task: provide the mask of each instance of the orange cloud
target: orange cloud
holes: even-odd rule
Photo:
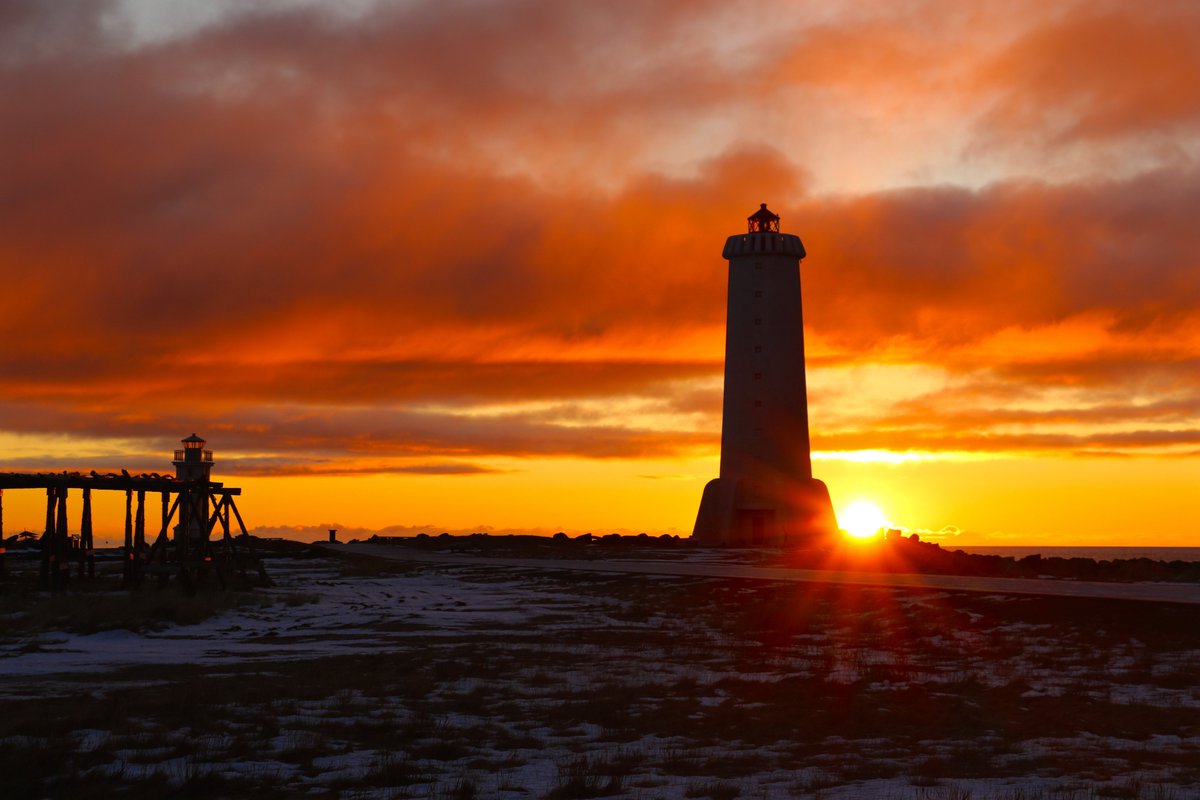
[[[469,3],[383,5],[358,18],[311,9],[245,14],[143,43],[102,22],[115,5],[11,3],[0,14],[0,96],[14,112],[0,129],[0,149],[15,156],[0,177],[0,379],[6,432],[137,440],[152,454],[179,432],[216,431],[242,470],[383,471],[486,470],[489,456],[639,458],[711,452],[715,445],[724,296],[722,241],[764,199],[809,246],[803,281],[815,372],[856,363],[922,364],[946,372],[955,386],[845,418],[814,387],[814,421],[830,408],[823,448],[1123,451],[1189,444],[1200,394],[1193,380],[1197,328],[1200,172],[1185,154],[1161,153],[1115,172],[1029,180],[1030,167],[984,185],[953,181],[933,156],[906,187],[834,192],[840,173],[823,158],[852,141],[868,174],[912,141],[1005,165],[1018,149],[1037,150],[1022,166],[1053,163],[1062,147],[1195,130],[1196,70],[1167,68],[1195,62],[1196,17],[1183,5],[1078,7],[1049,16],[1024,3],[1018,15],[930,2],[883,11],[868,3],[812,21],[786,3],[768,7],[776,26],[752,25],[719,2],[581,5],[532,0],[492,6]],[[1066,322],[1095,321],[1096,346],[1064,348]],[[1020,352],[995,343],[1000,330],[1024,332]],[[625,403],[668,420],[620,419]],[[1049,402],[1044,393],[1065,386],[1092,393]],[[920,127],[959,120],[961,139]],[[584,403],[605,405],[609,413],[585,419]],[[1136,419],[1146,430],[1097,430]],[[896,128],[862,130],[882,113]],[[1119,37],[1128,59],[1104,58]]]
[[[1014,135],[1048,137],[1054,147],[1070,141],[1149,136],[1158,138],[1178,125],[1193,128],[1200,123],[1200,21],[1192,2],[1169,0],[1140,8],[1123,3],[1083,4],[1072,14],[1066,14],[1019,37],[980,70],[980,77],[1001,99],[985,118],[987,126]]]

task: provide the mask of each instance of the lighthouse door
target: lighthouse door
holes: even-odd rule
[[[737,528],[738,532],[737,541],[757,545],[765,544],[774,534],[774,523],[775,511],[770,509],[743,509],[738,512],[738,521]]]
[[[752,514],[752,543],[755,545],[760,545],[764,543],[766,536],[766,514],[763,512],[757,512]]]

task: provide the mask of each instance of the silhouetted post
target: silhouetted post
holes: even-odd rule
[[[167,490],[161,493],[161,514],[160,539],[165,535],[169,524],[170,516],[170,494]]]
[[[90,579],[94,578],[94,548],[92,524],[91,489],[83,488],[83,504],[80,529],[79,566],[79,576],[81,580],[86,575]]]
[[[46,489],[47,501],[46,519],[44,536],[48,538],[52,535],[54,529],[55,511],[57,499],[56,490],[55,486],[50,486]]]
[[[3,490],[0,488],[0,578],[5,577],[6,542],[4,537],[3,514]]]
[[[143,571],[142,566],[145,555],[145,490],[138,489],[137,494],[137,500],[135,524],[134,556],[132,568],[134,585],[140,585]]]
[[[180,492],[178,514],[179,522],[176,527],[175,532],[176,556],[179,561],[186,561],[189,554],[189,528],[191,517],[191,490],[184,489]]]
[[[126,489],[123,558],[123,586],[129,586],[133,579],[133,570],[132,572],[134,554],[133,547],[133,524],[132,497],[133,493],[131,489]]]
[[[222,499],[218,505],[217,514],[222,525],[223,535],[222,539],[224,556],[232,561],[234,555],[231,532],[230,515],[229,505],[230,499],[226,494]]]
[[[39,587],[44,590],[50,589],[51,566],[54,558],[54,552],[52,547],[55,524],[55,510],[57,499],[56,487],[51,486],[46,489],[47,501],[45,527],[41,540],[42,556],[39,575]]]
[[[52,486],[47,489],[47,502],[46,529],[43,535],[43,559],[44,563],[43,580],[43,589],[54,591],[57,571],[56,525],[58,498],[57,486]]]
[[[261,559],[258,558],[253,545],[253,539],[249,534],[244,522],[236,505],[230,496],[229,500],[231,509],[239,525],[239,530],[245,542],[247,551],[256,563],[260,580],[262,586],[272,586],[273,584],[266,572],[265,567]]]
[[[52,588],[56,591],[64,591],[68,581],[70,566],[70,541],[68,532],[67,513],[67,504],[68,488],[64,485],[58,488],[58,498],[55,535],[55,556],[54,563],[55,569],[51,576]]]

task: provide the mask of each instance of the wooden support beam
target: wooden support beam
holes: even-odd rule
[[[204,511],[200,515],[204,525],[203,531],[206,544],[206,551],[210,549],[208,543],[216,524],[215,515],[210,515],[209,512],[210,507],[215,507],[216,501],[212,493],[205,489],[203,492],[203,507]]]
[[[55,526],[55,515],[57,500],[57,490],[53,487],[46,487],[47,500],[45,528],[40,541],[42,552],[39,577],[39,587],[44,590],[51,590],[51,576],[55,555],[53,547],[53,541]]]
[[[137,490],[178,492],[203,482],[198,480],[183,480],[168,476],[108,474],[86,475],[78,473],[0,473],[0,489],[42,489],[63,486],[74,489],[90,488],[115,491]],[[230,492],[240,495],[240,489],[231,487],[225,488],[221,482],[205,482],[210,491]]]
[[[67,518],[67,500],[68,490],[66,486],[62,486],[57,491],[57,509],[55,529],[53,538],[54,560],[54,569],[51,574],[51,587],[53,591],[65,591],[68,580],[70,568],[70,543]]]
[[[216,513],[222,526],[221,549],[222,559],[228,564],[237,568],[243,579],[245,579],[245,570],[238,561],[237,556],[230,533],[230,512],[229,508],[230,500],[229,495],[222,495],[220,500],[217,504]]]
[[[191,517],[191,509],[192,499],[190,491],[181,492],[177,500],[179,524],[176,529],[175,542],[176,560],[185,561],[189,555],[189,525]]]
[[[169,534],[171,523],[180,505],[183,494],[176,495],[174,502],[171,501],[169,492],[164,491],[161,496],[162,508],[162,517],[160,530],[146,557],[146,563],[142,569],[159,575],[159,581],[160,585],[166,582],[171,572],[175,571],[175,567],[167,565],[178,552],[178,539],[174,543],[174,547]]]
[[[255,552],[252,542],[240,513],[231,495],[227,495],[230,508],[238,522],[241,533],[245,538],[246,547],[249,554],[254,560],[256,564],[262,586],[272,586],[273,584],[266,572],[265,567]]]
[[[240,531],[242,535],[249,536],[247,529],[237,508],[231,497],[230,496],[229,503],[231,508],[238,522]]]
[[[214,497],[210,496],[209,499],[212,505],[214,506],[211,514],[208,519],[206,526],[206,530],[208,533],[210,539],[211,537],[211,533],[215,528],[217,523],[221,517],[221,509],[220,504]]]
[[[212,531],[215,526],[215,522],[210,516],[208,512],[212,499],[211,493],[205,488],[200,490],[201,494],[201,498],[197,508],[197,520],[201,527],[204,557],[211,557],[211,544],[210,540]]]
[[[56,487],[47,487],[46,491],[47,497],[47,504],[44,537],[47,539],[52,536],[55,524],[55,513],[57,498]]]
[[[170,529],[171,522],[175,517],[178,511],[181,516],[180,506],[183,496],[182,494],[179,494],[164,515],[162,526],[162,535],[167,535]]]
[[[134,585],[140,585],[143,573],[142,566],[146,555],[145,528],[145,490],[138,489],[137,494],[134,537],[134,557],[132,565]]]
[[[162,519],[160,529],[146,556],[146,563],[153,562],[156,558],[168,545],[167,533],[173,508],[170,502],[170,494],[162,491],[161,500],[161,515]]]
[[[83,488],[83,504],[80,527],[79,558],[79,576],[82,580],[85,575],[90,579],[94,578],[95,572],[92,520],[91,488]]]
[[[123,585],[128,586],[133,582],[133,566],[134,552],[133,548],[132,495],[132,490],[126,490],[123,559]]]
[[[227,554],[232,556],[231,543],[230,508],[231,501],[229,496],[223,496],[221,502],[219,509],[221,515],[222,533],[222,538]]]

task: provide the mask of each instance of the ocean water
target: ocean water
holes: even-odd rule
[[[1200,547],[1080,547],[1058,546],[960,546],[942,544],[944,548],[950,550],[960,550],[968,553],[1005,556],[1019,559],[1031,555],[1039,554],[1044,557],[1077,558],[1086,558],[1098,561],[1106,561],[1142,558],[1165,562],[1178,561],[1200,562]]]

